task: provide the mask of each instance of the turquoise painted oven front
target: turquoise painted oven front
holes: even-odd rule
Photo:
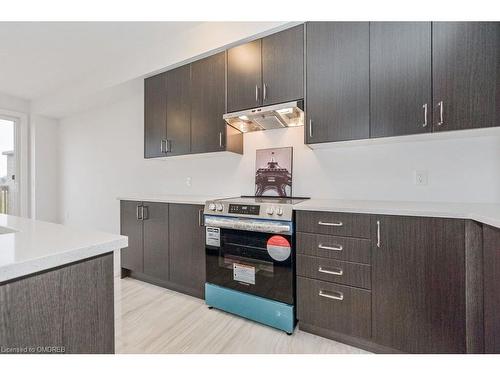
[[[206,282],[205,287],[205,299],[207,305],[255,321],[284,331],[290,334],[294,332],[295,322],[294,306],[238,291],[229,289],[212,284]]]

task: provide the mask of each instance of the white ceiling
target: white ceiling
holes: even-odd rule
[[[202,55],[238,41],[270,33],[296,23],[278,22],[58,22],[0,22],[0,92],[31,101],[31,113],[60,118],[95,105],[103,98],[109,101],[109,97],[120,91],[120,86],[131,87],[130,82],[197,56]]]
[[[68,85],[84,76],[101,69],[108,69],[134,57],[139,51],[152,45],[158,45],[192,28],[198,24],[193,22],[129,22],[76,22],[72,23],[38,22],[1,22],[0,27],[0,91],[25,99],[32,100],[53,92]]]

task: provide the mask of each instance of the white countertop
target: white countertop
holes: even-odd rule
[[[216,197],[212,196],[188,195],[179,195],[169,194],[165,195],[159,194],[133,194],[131,195],[127,195],[121,196],[116,199],[120,200],[137,201],[151,202],[168,203],[191,204],[200,205],[204,205],[206,201],[211,200],[222,198],[229,198],[225,196]]]
[[[339,212],[411,216],[422,216],[452,218],[469,219],[500,228],[500,204],[494,203],[462,203],[428,202],[390,201],[360,200],[325,199],[316,199],[312,198],[293,206],[294,210],[326,211]],[[208,200],[223,198],[229,198],[222,196],[218,197],[210,196],[170,195],[144,195],[139,194],[135,195],[119,197],[118,200],[145,201],[152,202],[173,203],[196,204],[202,205]]]
[[[321,211],[344,212],[357,213],[395,215],[410,216],[421,216],[470,219],[499,228],[500,228],[500,204],[480,203],[458,203],[424,202],[386,201],[349,200],[309,199],[294,206],[294,210]]]
[[[95,231],[82,230],[57,224],[0,214],[0,282],[20,277],[113,251],[128,246],[128,237]]]

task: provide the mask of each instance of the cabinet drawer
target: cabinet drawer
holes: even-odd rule
[[[303,322],[317,327],[332,330],[337,332],[360,337],[369,338],[371,335],[371,292],[367,290],[343,286],[337,284],[298,277],[297,290],[297,308],[299,322]]]
[[[366,289],[371,289],[371,266],[357,263],[353,263],[324,258],[298,255],[297,260],[297,275],[315,279],[353,286]]]
[[[341,213],[313,211],[298,211],[296,217],[297,231],[311,233],[335,235],[353,237],[370,238],[370,216],[365,214]]]
[[[306,233],[297,233],[297,253],[307,255],[361,263],[371,264],[371,241],[367,239],[362,239],[346,237],[322,235]]]

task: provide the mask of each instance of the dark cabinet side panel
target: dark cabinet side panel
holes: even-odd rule
[[[227,111],[231,112],[260,106],[262,102],[262,89],[261,85],[262,81],[261,66],[261,39],[231,48],[227,52]]]
[[[285,102],[300,99],[304,97],[304,25],[300,25],[281,32],[273,34],[262,39],[262,68],[263,90],[263,104],[267,105]]]
[[[196,296],[202,298],[204,297],[205,270],[205,243],[204,239],[205,231],[201,221],[202,219],[203,206],[180,204],[169,204],[169,244],[170,260],[169,269],[171,282],[188,289]]]
[[[144,274],[154,277],[161,280],[168,281],[168,264],[169,260],[168,253],[168,203],[162,203],[144,202],[144,251]]]
[[[408,353],[462,353],[466,352],[465,319],[465,265],[464,220],[418,217],[379,216],[373,219],[380,222],[380,247],[374,246],[372,257],[373,329],[373,339],[376,343]]]
[[[144,158],[151,158],[165,156],[161,142],[166,139],[166,103],[166,85],[165,87],[166,74],[164,73],[145,79],[144,84]]]
[[[190,84],[191,66],[188,64],[167,72],[166,82],[167,88],[167,138],[169,143],[167,156],[187,154],[190,152],[190,140],[191,136],[190,117],[191,116],[190,103],[191,99],[190,94]]]
[[[500,118],[500,22],[433,22],[433,92],[434,110],[433,131],[440,131],[499,126]],[[438,103],[442,102],[442,108]]]
[[[428,132],[432,128],[431,123],[432,106],[431,99],[431,22],[370,22],[370,137],[396,136]]]
[[[306,37],[307,41],[306,56],[306,135],[305,139],[307,144],[369,138],[369,22],[311,22],[306,24]]]
[[[484,282],[484,326],[485,348],[485,353],[500,353],[500,229],[485,225],[483,226]]]
[[[191,98],[191,153],[215,152],[224,149],[225,137],[225,122],[222,117],[225,111],[225,52],[220,53],[192,63]]]
[[[143,272],[143,226],[142,221],[137,219],[137,207],[141,205],[143,202],[127,201],[120,201],[120,216],[121,234],[127,236],[128,236],[128,247],[121,249],[121,267],[132,271]]]

